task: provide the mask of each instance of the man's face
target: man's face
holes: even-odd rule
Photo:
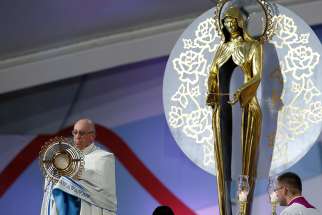
[[[283,206],[287,206],[287,198],[286,200],[287,194],[287,188],[282,184],[278,182],[277,185],[277,189],[276,187],[275,191],[279,200],[280,205]]]
[[[91,125],[85,120],[80,120],[74,124],[73,137],[75,146],[79,149],[82,150],[86,148],[88,146],[93,142],[95,138],[95,134],[93,129]]]

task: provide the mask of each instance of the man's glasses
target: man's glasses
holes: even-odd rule
[[[279,190],[283,189],[283,186],[279,187],[278,187],[274,189],[274,193],[275,192]]]
[[[83,136],[94,133],[94,131],[83,131],[73,130],[72,133],[73,136],[76,136],[77,134],[81,136]]]

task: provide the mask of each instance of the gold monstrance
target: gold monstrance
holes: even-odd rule
[[[84,155],[80,150],[73,146],[72,139],[61,137],[55,137],[46,142],[42,148],[39,154],[40,165],[43,173],[45,177],[54,182],[57,182],[61,176],[67,176],[75,179],[79,178],[80,175],[84,167]]]

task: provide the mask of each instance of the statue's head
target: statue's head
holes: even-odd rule
[[[231,18],[232,20],[232,18],[236,19],[238,26],[243,29],[245,26],[244,27],[245,23],[244,17],[243,17],[239,8],[235,6],[231,6],[224,12],[222,20],[224,21],[227,18]]]
[[[238,8],[234,6],[230,6],[224,13],[221,20],[222,24],[222,30],[226,41],[229,40],[231,34],[238,32],[242,37],[244,34],[245,22],[244,18],[241,13],[241,12]]]

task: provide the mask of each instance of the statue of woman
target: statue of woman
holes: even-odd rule
[[[245,21],[240,11],[237,7],[231,6],[225,12],[221,20],[222,26],[222,32],[224,36],[224,41],[219,45],[212,63],[208,80],[208,88],[207,105],[211,106],[213,110],[213,129],[215,140],[215,153],[218,196],[220,215],[226,215],[231,214],[230,197],[231,165],[232,143],[232,109],[231,105],[239,102],[242,109],[242,125],[241,138],[242,160],[242,175],[249,176],[250,191],[248,197],[248,203],[252,200],[255,182],[258,152],[261,129],[261,122],[262,116],[260,107],[256,96],[256,92],[261,80],[262,72],[262,42],[256,40],[247,34],[246,30]],[[229,89],[231,76],[233,71],[236,66],[240,67],[243,73],[244,78],[244,82],[236,91],[232,100],[229,100]],[[249,215],[249,203],[246,210]]]

